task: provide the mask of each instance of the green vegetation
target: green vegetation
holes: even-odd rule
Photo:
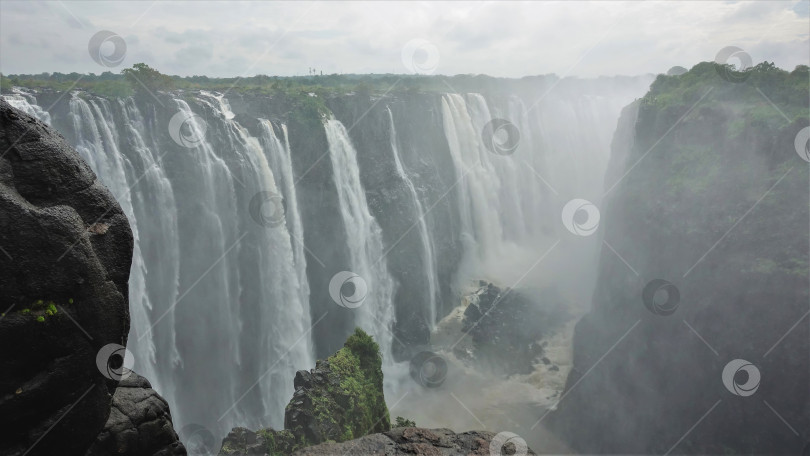
[[[790,120],[807,116],[808,80],[808,66],[800,65],[790,72],[777,68],[770,62],[763,62],[748,70],[747,77],[743,82],[735,83],[724,80],[718,73],[718,64],[711,62],[703,62],[696,65],[686,73],[676,76],[659,75],[651,86],[650,90],[642,100],[643,107],[653,107],[666,110],[683,105],[690,107],[711,89],[702,104],[725,102],[734,105],[746,105],[747,112],[742,113],[753,121],[764,123],[777,124],[785,119],[768,101],[779,107]],[[752,106],[748,106],[752,101],[756,101]],[[741,131],[738,124],[737,131]],[[766,100],[762,95],[768,96]]]
[[[267,454],[271,456],[284,456],[289,454],[306,445],[296,441],[295,437],[289,430],[276,431],[269,429],[264,429],[257,432],[264,438],[266,443]]]
[[[504,91],[504,85],[520,90],[531,87],[539,78],[553,84],[557,76],[537,76],[514,79],[495,78],[482,75],[458,75],[454,76],[391,74],[339,74],[295,76],[277,76],[259,75],[248,77],[216,78],[205,76],[186,76],[166,75],[144,63],[138,63],[116,74],[108,71],[100,74],[59,73],[15,74],[1,77],[2,90],[6,92],[13,86],[42,90],[64,91],[78,89],[106,97],[125,97],[150,91],[186,90],[230,91],[255,96],[285,96],[298,98],[312,93],[322,98],[351,93],[364,95],[401,94],[414,94],[424,92],[445,92],[449,91],[491,93]]]
[[[268,453],[272,455],[288,454],[296,448],[329,441],[340,442],[357,438],[371,433],[382,432],[390,429],[390,415],[384,400],[383,385],[382,360],[378,345],[369,334],[357,328],[339,351],[325,360],[318,361],[313,375],[325,376],[322,380],[314,382],[303,390],[306,398],[298,397],[287,406],[287,411],[305,417],[305,422],[297,422],[292,429],[281,431],[268,430],[260,431],[266,440]]]
[[[416,423],[414,421],[404,418],[400,416],[397,416],[395,422],[395,426],[393,427],[416,427]]]
[[[135,63],[132,68],[125,69],[121,72],[126,80],[138,95],[153,95],[158,91],[167,91],[174,88],[174,80],[170,77],[163,74],[143,63]]]
[[[37,300],[32,304],[30,308],[23,308],[18,313],[22,315],[30,315],[34,317],[37,322],[44,322],[46,318],[56,315],[58,312],[55,302],[51,300],[47,301],[43,300]]]
[[[661,233],[669,239],[685,239],[700,245],[711,245],[731,227],[735,227],[723,244],[725,268],[745,274],[749,280],[799,280],[810,272],[806,258],[802,260],[795,252],[806,252],[806,239],[790,229],[807,223],[807,205],[797,205],[803,196],[806,204],[808,168],[795,151],[794,140],[798,131],[810,124],[810,91],[808,66],[800,65],[790,72],[777,68],[770,62],[760,63],[734,82],[723,79],[716,63],[704,62],[677,76],[658,75],[647,95],[640,100],[635,141],[628,160],[629,166],[644,156],[634,171],[621,182],[625,204],[637,214],[655,213],[668,222],[660,226]],[[735,225],[746,211],[753,208],[757,211],[743,223]],[[637,189],[656,189],[653,197]]]
[[[344,431],[339,441],[350,440],[374,432],[380,432],[390,429],[390,417],[382,392],[383,378],[379,347],[370,335],[357,328],[354,334],[348,338],[342,349],[328,359],[332,372],[329,376],[339,381],[339,389],[331,389],[329,398],[336,397],[338,403],[345,411]],[[335,408],[320,409],[326,413],[325,418],[330,419]]]

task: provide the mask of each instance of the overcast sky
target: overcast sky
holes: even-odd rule
[[[810,61],[810,3],[806,0],[779,1],[549,2],[362,2],[155,2],[147,1],[125,2],[33,2],[0,0],[0,69],[4,74],[54,72],[115,72],[142,61],[168,74],[212,76],[303,75],[311,66],[325,73],[383,73],[486,74],[511,77],[549,73],[587,77],[603,75],[661,73],[676,65],[690,67],[700,61],[714,60],[719,50],[730,45],[741,47],[757,63],[767,59],[788,70]],[[94,61],[87,48],[92,36],[104,29],[122,37],[127,49],[120,64],[106,67]],[[102,55],[114,53],[115,45],[112,39],[101,46]]]

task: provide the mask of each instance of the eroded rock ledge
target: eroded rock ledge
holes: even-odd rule
[[[491,455],[491,446],[498,445],[495,441],[496,433],[485,431],[474,431],[455,433],[448,429],[430,429],[414,427],[392,429],[386,432],[372,434],[341,443],[329,442],[303,448],[292,453],[293,456],[318,456],[351,455],[375,456],[406,455],[443,456]],[[225,439],[224,444],[230,448],[230,452],[221,454],[248,456],[257,456],[274,455],[266,450],[268,442],[263,435],[241,428],[235,428]],[[505,455],[516,454],[514,444],[507,442],[493,453]],[[535,454],[531,449],[527,449],[525,454]]]
[[[110,415],[104,428],[85,456],[103,456],[111,454],[126,456],[185,456],[187,453],[173,427],[168,404],[152,387],[147,379],[133,372],[127,377],[121,380],[113,397]]]

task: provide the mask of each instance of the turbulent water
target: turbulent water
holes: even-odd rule
[[[322,119],[327,151],[331,172],[328,194],[336,198],[339,220],[317,220],[317,224],[345,229],[346,260],[332,264],[307,237],[315,222],[304,216],[321,197],[303,197],[296,160],[309,151],[293,149],[288,126],[275,115],[235,114],[228,99],[218,94],[203,92],[142,102],[129,99],[106,99],[79,92],[69,94],[67,102],[44,110],[31,93],[4,96],[10,103],[59,129],[115,195],[130,221],[135,241],[130,283],[131,329],[128,348],[135,358],[134,369],[151,380],[156,390],[168,398],[177,429],[196,422],[220,438],[234,426],[283,428],[284,406],[292,395],[295,370],[313,368],[317,336],[325,331],[345,331],[330,322],[344,314],[376,337],[383,351],[387,398],[394,417],[403,409],[420,424],[480,428],[447,394],[416,397],[420,387],[407,377],[407,362],[395,362],[397,312],[410,309],[424,316],[424,325],[433,331],[445,316],[438,303],[448,277],[459,294],[472,279],[487,279],[505,286],[540,288],[554,285],[578,309],[583,310],[592,290],[600,239],[571,235],[560,222],[560,212],[567,201],[579,197],[598,205],[612,136],[621,108],[644,93],[650,81],[642,77],[621,87],[579,91],[576,85],[566,87],[539,101],[514,96],[492,100],[480,94],[446,94],[435,98],[435,127],[452,167],[442,181],[428,163],[435,152],[415,150],[413,133],[407,129],[408,101],[383,107],[379,123],[389,127],[384,139],[371,147],[334,116]],[[393,171],[391,181],[401,182],[400,199],[417,215],[396,223],[399,233],[386,232],[387,211],[401,211],[374,203],[395,190],[382,188],[369,197],[368,181],[388,179],[374,175],[379,164],[359,152],[377,147],[391,148],[383,155]],[[539,402],[562,384],[537,384],[528,378],[520,387],[496,387],[469,405],[485,422],[502,424],[502,417],[489,418],[495,404],[511,394],[515,401]],[[327,271],[333,310],[316,313],[314,267]],[[396,255],[412,255],[421,267],[396,277],[389,265]],[[458,238],[462,253],[451,269],[440,252],[449,252],[446,238]],[[438,215],[445,197],[454,200],[451,217],[457,224],[444,227]],[[423,398],[445,409],[441,420],[419,406]],[[409,232],[418,238],[410,253],[395,248]],[[397,292],[405,287],[416,290],[413,302],[396,301]],[[505,119],[514,127],[489,129],[491,119]],[[168,119],[178,113],[182,123],[174,132]],[[562,347],[567,340],[563,333],[553,335]],[[467,389],[466,382],[447,382]]]

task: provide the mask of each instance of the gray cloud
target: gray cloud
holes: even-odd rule
[[[0,71],[6,73],[73,72],[98,72],[97,65],[87,55],[87,41],[97,30],[110,30],[126,38],[128,50],[124,65],[143,61],[166,73],[183,75],[236,76],[261,73],[284,75],[304,74],[309,66],[329,72],[406,72],[400,58],[402,47],[412,39],[426,39],[440,50],[439,74],[479,73],[512,77],[553,73],[587,77],[602,75],[666,72],[673,65],[691,66],[700,61],[712,60],[719,49],[732,44],[747,50],[756,61],[768,60],[788,69],[807,61],[810,50],[807,26],[808,2],[792,1],[693,2],[473,2],[320,2],[316,4],[299,2],[62,2],[58,3],[0,2]]]

